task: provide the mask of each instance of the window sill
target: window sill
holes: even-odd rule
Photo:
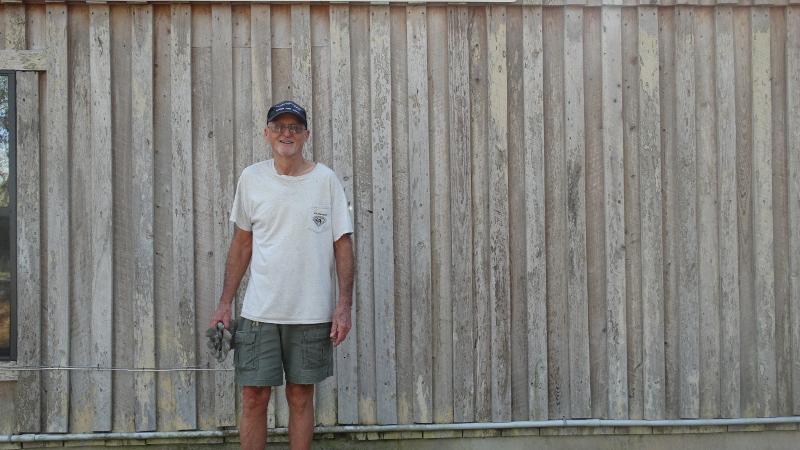
[[[3,370],[6,369],[12,369],[17,367],[17,362],[13,361],[0,361],[0,382],[17,381],[18,377],[18,372],[10,370]]]

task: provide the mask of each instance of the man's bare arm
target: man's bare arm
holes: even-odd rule
[[[219,321],[223,322],[226,328],[230,327],[232,303],[240,283],[249,264],[252,253],[252,233],[234,226],[234,235],[229,250],[226,264],[223,288],[218,307],[212,316],[209,326],[214,327]]]
[[[351,317],[353,284],[354,266],[354,260],[351,236],[346,234],[334,242],[334,252],[338,282],[339,292],[337,304],[333,315],[331,331],[330,337],[335,345],[339,345],[347,336],[352,326]]]

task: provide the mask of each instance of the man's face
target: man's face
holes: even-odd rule
[[[280,156],[286,158],[293,158],[302,153],[303,147],[309,136],[309,132],[303,125],[298,118],[291,114],[282,114],[267,124],[264,132],[266,140],[270,143],[275,156]],[[294,127],[298,127],[302,130],[292,134],[290,129]]]

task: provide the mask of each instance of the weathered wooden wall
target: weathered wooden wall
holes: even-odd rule
[[[310,112],[312,136],[306,154],[336,169],[354,206],[358,269],[353,334],[336,352],[336,376],[319,387],[317,415],[319,424],[451,423],[560,418],[674,418],[800,415],[800,6],[422,6],[215,4],[46,4],[0,6],[1,65],[43,70],[18,73],[20,365],[124,367],[232,367],[208,360],[202,332],[219,296],[231,227],[227,220],[237,175],[249,163],[270,157],[261,135],[267,106],[280,99],[297,98]],[[0,402],[5,432],[63,432],[208,429],[236,425],[238,407],[231,372],[162,372],[22,371],[0,391],[16,390],[16,402]],[[286,425],[288,414],[280,391],[270,411],[270,425]]]

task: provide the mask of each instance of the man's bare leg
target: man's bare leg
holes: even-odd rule
[[[242,415],[240,423],[240,445],[243,450],[262,450],[266,447],[267,433],[267,418],[266,413],[271,391],[269,387],[244,386],[243,390]]]
[[[313,439],[314,417],[314,384],[295,384],[287,383],[286,391],[286,395],[289,408],[289,441],[291,450],[309,450]]]

